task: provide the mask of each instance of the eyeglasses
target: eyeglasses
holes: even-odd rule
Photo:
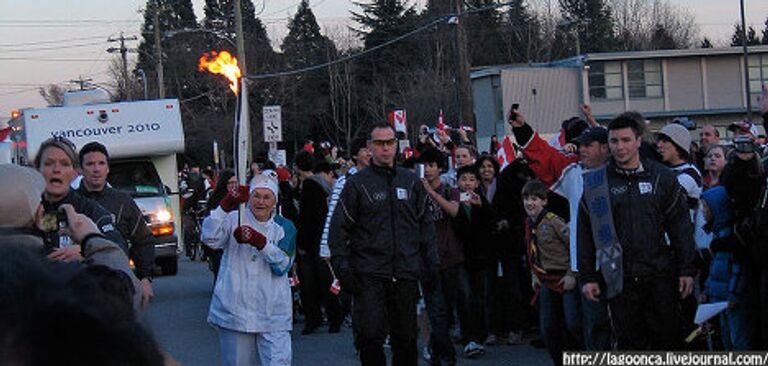
[[[396,144],[397,140],[395,139],[391,139],[387,140],[372,140],[371,143],[375,146],[379,147],[388,146],[393,146]]]

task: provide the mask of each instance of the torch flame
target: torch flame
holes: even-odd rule
[[[210,53],[206,53],[200,58],[199,65],[199,71],[207,70],[214,74],[221,74],[228,78],[230,82],[230,88],[236,95],[238,92],[238,80],[241,76],[241,71],[237,64],[237,59],[233,57],[229,52],[225,51],[217,52],[212,50]]]

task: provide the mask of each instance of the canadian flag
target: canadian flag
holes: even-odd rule
[[[289,277],[289,283],[290,287],[295,287],[299,285],[299,279],[297,275],[293,275],[295,276]]]
[[[503,141],[502,146],[497,152],[497,159],[500,166],[500,170],[502,170],[510,163],[515,159],[515,151],[509,136],[505,136]]]
[[[406,124],[406,111],[401,109],[397,109],[399,110],[394,110],[389,113],[389,121],[395,130],[397,132],[401,132],[406,133],[407,129]]]
[[[329,291],[335,295],[338,295],[341,290],[341,287],[340,282],[338,279],[334,278],[334,280],[330,287],[329,286]]]
[[[439,130],[446,130],[450,128],[444,123],[444,121],[443,112],[441,108],[440,112],[437,125],[436,128]]]

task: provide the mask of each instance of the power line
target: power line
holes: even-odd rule
[[[91,59],[85,58],[40,58],[18,57],[0,57],[0,61],[18,61],[41,62],[75,62],[110,61],[110,60]]]
[[[265,74],[255,75],[244,75],[248,80],[255,80],[287,76],[299,74],[324,68],[337,64],[342,63],[359,58],[383,48],[387,47],[428,29],[437,24],[445,22],[454,17],[460,17],[472,14],[495,9],[513,4],[510,2],[505,3],[495,4],[483,7],[470,9],[456,14],[449,14],[435,18],[435,19],[419,27],[390,40],[355,54],[350,55],[331,61],[302,68],[293,70]]]
[[[54,40],[44,41],[38,41],[18,43],[0,44],[0,48],[24,47],[29,46],[41,45],[48,44],[58,44],[63,42],[78,41],[99,39],[103,39],[108,37],[111,35],[105,35],[103,36],[98,36],[84,37],[65,39]]]
[[[75,44],[44,47],[20,49],[2,50],[3,53],[26,52],[48,51],[65,49],[74,48],[87,47],[97,45],[104,44],[104,40],[99,42],[94,42]]]

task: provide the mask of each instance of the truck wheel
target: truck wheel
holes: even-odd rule
[[[175,258],[171,258],[163,259],[160,263],[161,271],[163,275],[176,275],[178,270],[178,265],[177,258],[173,257]]]

